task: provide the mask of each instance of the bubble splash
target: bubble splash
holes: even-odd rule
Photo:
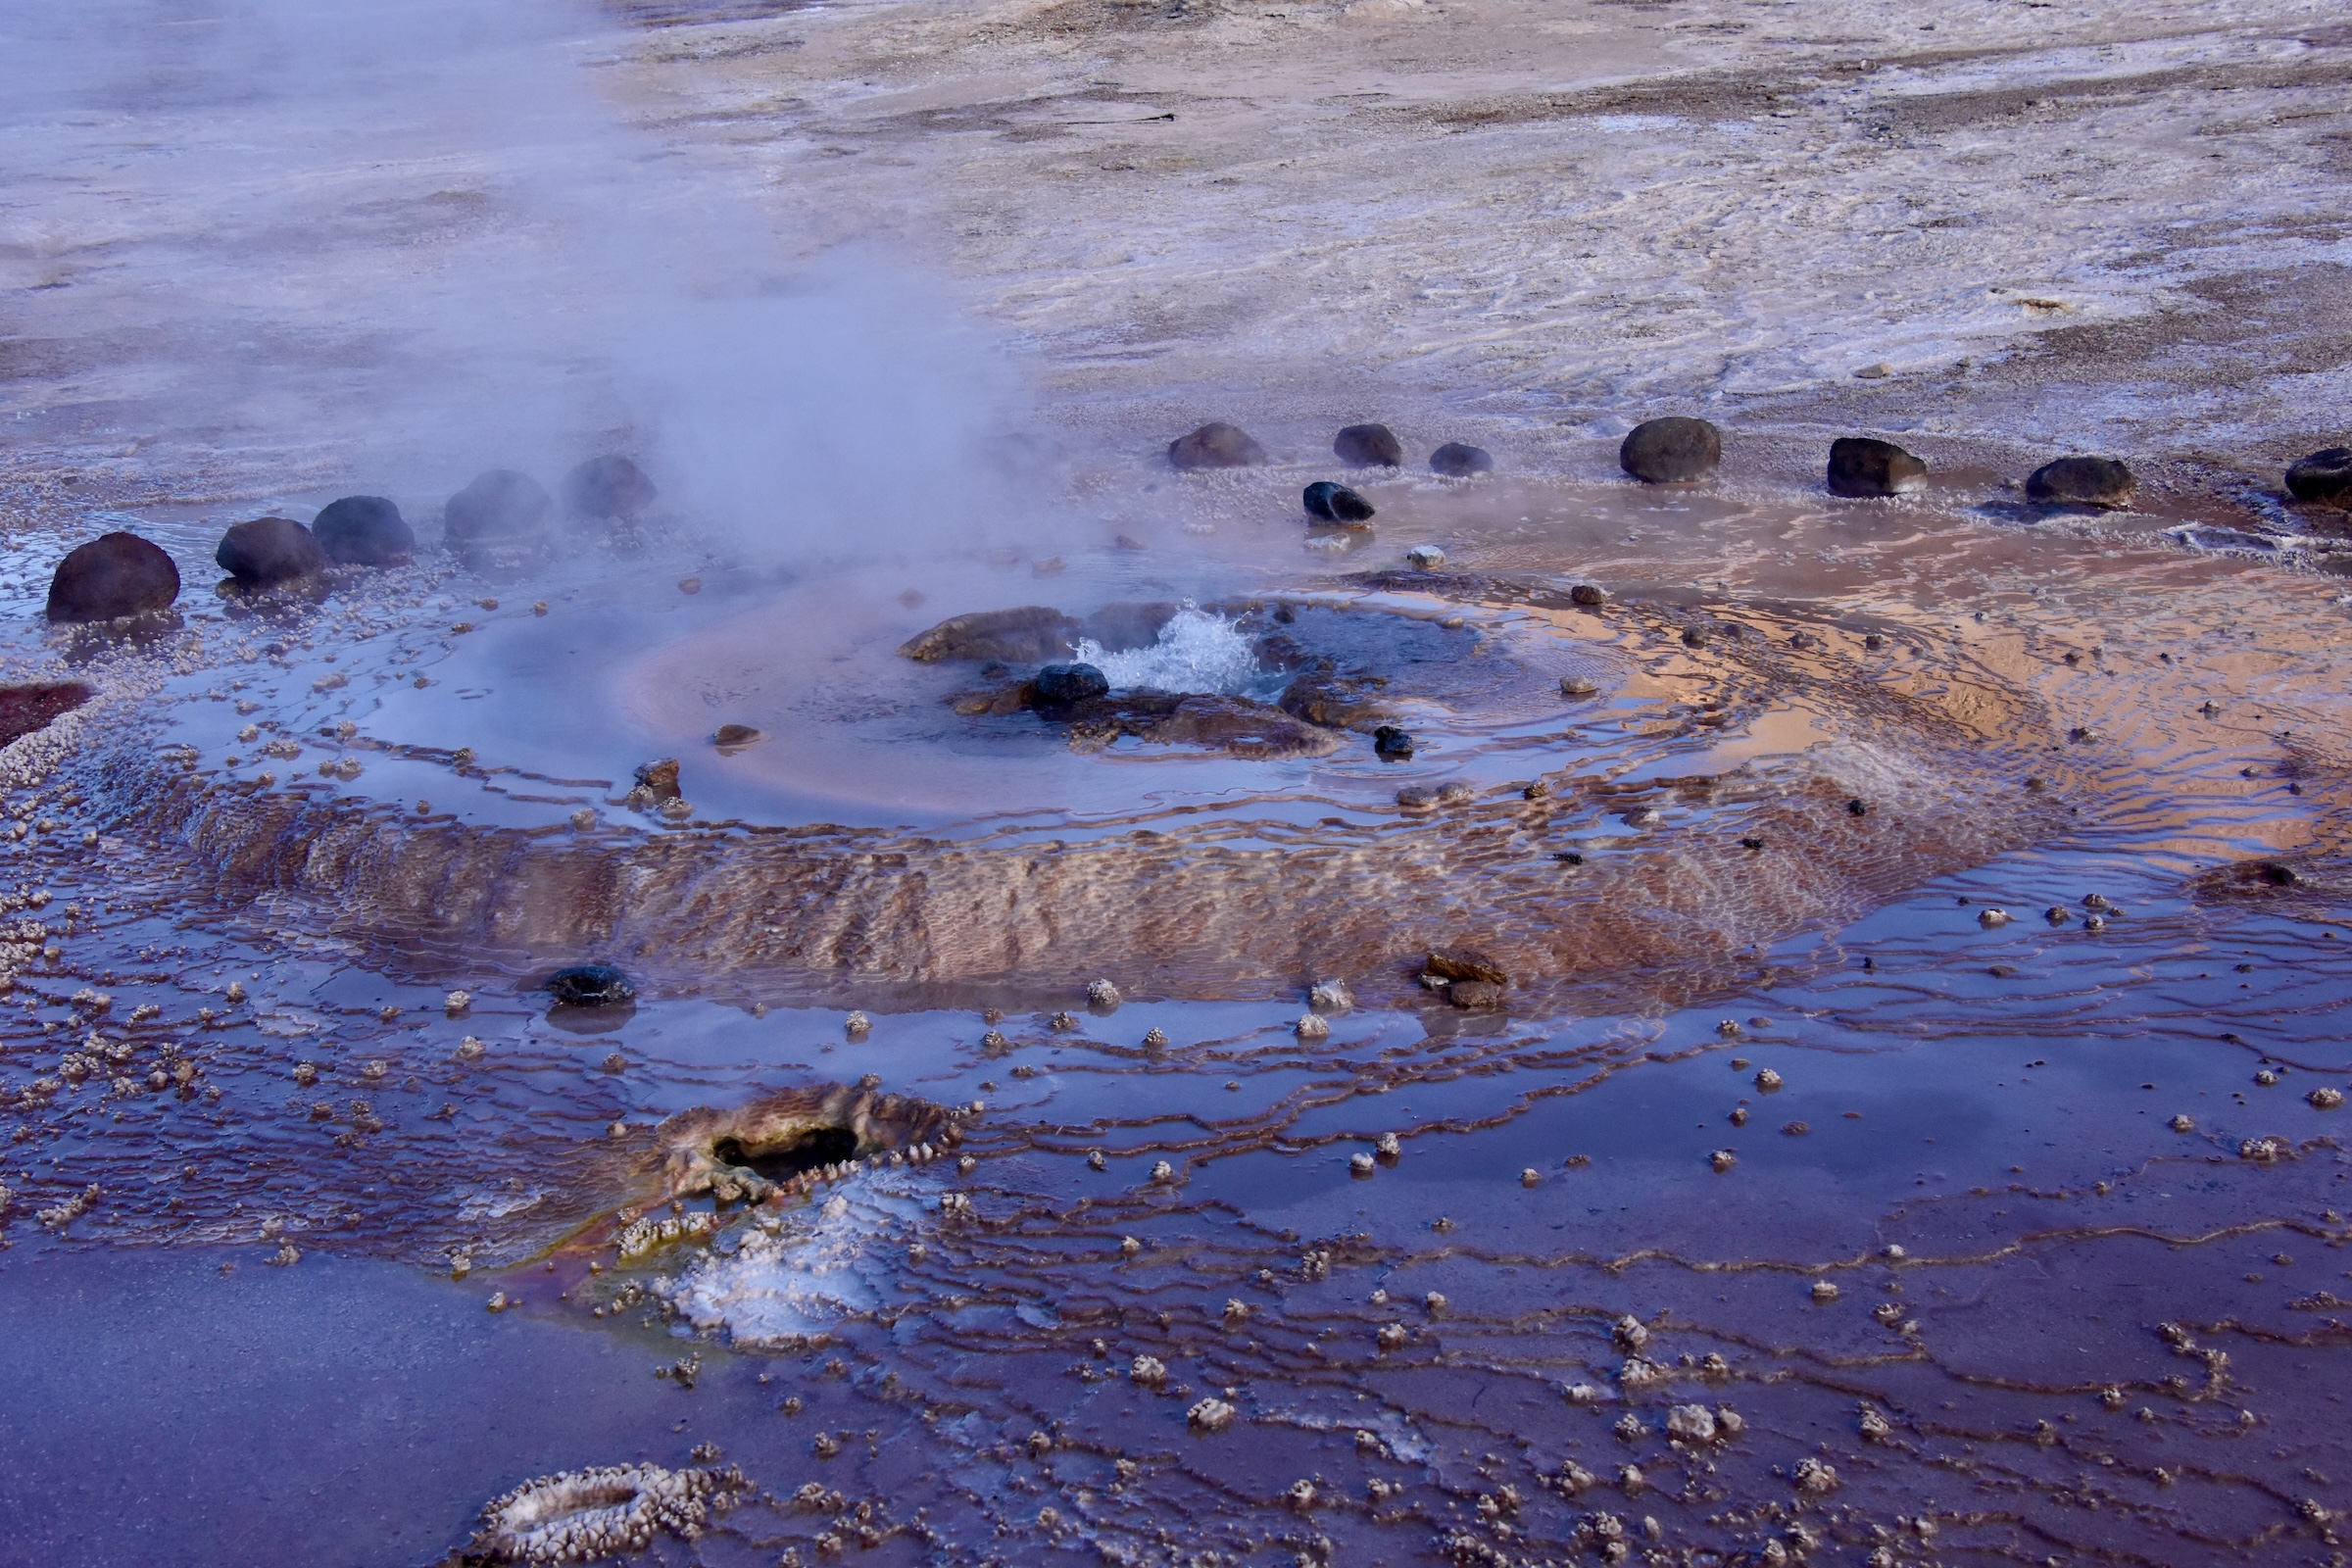
[[[1233,621],[1188,603],[1160,628],[1155,643],[1140,649],[1112,652],[1091,638],[1079,641],[1076,660],[1101,669],[1114,690],[1193,694],[1259,695],[1269,676],[1259,665],[1250,641]]]

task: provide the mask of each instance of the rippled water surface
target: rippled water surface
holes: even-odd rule
[[[181,628],[133,645],[20,630],[12,669],[79,674],[100,696],[12,750],[9,1306],[45,1351],[11,1401],[59,1414],[11,1428],[9,1508],[68,1557],[299,1551],[322,1530],[368,1560],[421,1560],[463,1542],[477,1503],[530,1473],[719,1446],[760,1489],[691,1549],[708,1562],[809,1560],[863,1532],[915,1558],[982,1562],[1083,1547],[1123,1560],[1511,1560],[1628,1550],[2206,1560],[2324,1550],[2312,1521],[2343,1505],[2344,1172],[2327,1094],[2344,1085],[2339,606],[2328,582],[2117,532],[1923,504],[1661,503],[1619,490],[1403,488],[1395,526],[1340,561],[1304,549],[1277,480],[1177,489],[1169,515],[1217,525],[1035,577],[1024,564],[779,574],[662,553],[492,585],[439,565],[343,581],[319,604],[188,606]],[[892,652],[941,614],[1036,602],[1081,613],[1152,594],[1211,598],[1394,667],[1422,751],[1388,764],[1367,740],[1298,760],[1075,747],[1036,714],[970,724],[947,705],[959,677]],[[665,1117],[859,1079],[958,1117],[930,1159],[877,1153],[752,1204],[664,1177]],[[377,1430],[433,1457],[387,1478],[340,1438],[269,1448],[301,1522],[262,1529],[241,1487],[121,1408],[133,1373],[73,1347],[166,1342],[155,1398],[212,1431]],[[1414,980],[1431,947],[1481,948],[1511,973],[1501,1006],[1460,1009]],[[152,1502],[93,1527],[79,1508],[90,1443],[117,1429]],[[639,978],[631,1007],[549,1009],[538,983],[556,963],[611,957]],[[259,1343],[344,1347],[312,1378],[247,1371]],[[630,804],[630,768],[666,753],[692,809]],[[552,1432],[514,1423],[519,1378],[580,1408]],[[1318,980],[1344,981],[1355,1004],[1299,1028]],[[1440,572],[1393,564],[1406,537],[1448,550]],[[631,1247],[620,1228],[641,1214],[684,1238]],[[767,735],[724,754],[706,738],[722,721]]]

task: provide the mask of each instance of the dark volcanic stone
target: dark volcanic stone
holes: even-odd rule
[[[245,586],[264,586],[312,575],[325,568],[329,560],[308,528],[290,519],[271,516],[241,522],[227,529],[216,550],[216,562]]]
[[[1430,458],[1430,469],[1443,476],[1465,477],[1492,472],[1494,466],[1493,456],[1483,448],[1463,443],[1449,442],[1435,449]]]
[[[500,543],[542,533],[554,510],[554,502],[535,480],[515,470],[494,469],[483,472],[445,504],[444,522],[449,539],[455,544]]]
[[[1384,758],[1394,760],[1407,760],[1415,754],[1415,742],[1410,734],[1396,726],[1382,725],[1373,731],[1376,754]]]
[[[1012,664],[1052,661],[1073,652],[1082,623],[1054,609],[1033,606],[951,617],[900,646],[899,655],[920,662],[997,660]]]
[[[60,622],[86,622],[168,609],[179,590],[179,575],[169,554],[135,534],[117,530],[70,551],[55,570],[47,599],[46,618]]]
[[[1303,509],[1314,518],[1344,525],[1365,522],[1375,515],[1375,510],[1365,498],[1353,490],[1331,481],[1318,481],[1305,488],[1302,497]]]
[[[657,801],[683,799],[679,783],[681,767],[677,759],[669,758],[639,765],[634,771],[633,780],[635,787],[646,791]]]
[[[1577,605],[1587,607],[1595,607],[1605,602],[1607,596],[1605,590],[1593,584],[1575,584],[1570,591],[1571,601]]]
[[[1333,445],[1334,454],[1343,462],[1354,466],[1396,466],[1401,464],[1402,449],[1398,438],[1385,424],[1367,423],[1346,426],[1338,432]]]
[[[1436,949],[1428,952],[1423,973],[1443,980],[1481,982],[1497,986],[1508,985],[1509,977],[1501,967],[1484,954],[1464,949]]]
[[[560,1004],[576,1006],[605,1006],[630,1002],[635,996],[634,984],[615,966],[600,963],[568,966],[557,970],[546,982],[546,988]]]
[[[2298,461],[2285,471],[2285,487],[2295,500],[2352,505],[2352,447],[2336,447],[2316,452]]]
[[[1077,703],[1103,696],[1109,691],[1109,684],[1102,671],[1090,663],[1050,663],[1041,668],[1032,686],[1038,703],[1057,706]]]
[[[589,521],[615,518],[634,523],[659,494],[651,479],[628,458],[607,454],[587,460],[569,471],[559,486],[566,514]]]
[[[390,565],[408,563],[415,550],[415,533],[391,499],[373,496],[352,496],[336,500],[320,511],[311,525],[311,532],[329,560],[346,564]]]
[[[1927,466],[1922,460],[1895,444],[1872,438],[1849,437],[1837,439],[1831,447],[1827,472],[1827,487],[1833,495],[1850,498],[1876,498],[1915,493],[1925,488]]]
[[[1178,469],[1223,468],[1262,465],[1267,459],[1262,447],[1239,427],[1223,421],[1210,421],[1170,444],[1168,461]]]
[[[2034,503],[2117,509],[2130,507],[2135,493],[2135,480],[2126,464],[2101,458],[2080,457],[2057,460],[2036,469],[2026,481],[2027,498]]]
[[[1620,466],[1629,474],[1646,483],[1686,483],[1705,479],[1714,473],[1721,459],[1721,433],[1710,421],[1687,416],[1666,416],[1642,422],[1627,435],[1620,448]]]
[[[1486,1009],[1500,1006],[1505,999],[1504,988],[1492,982],[1473,980],[1463,980],[1450,983],[1446,991],[1447,998],[1455,1006],[1466,1009]]]

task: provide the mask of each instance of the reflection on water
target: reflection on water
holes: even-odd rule
[[[355,1557],[423,1561],[464,1542],[478,1503],[552,1468],[642,1460],[680,1468],[712,1443],[761,1490],[692,1548],[706,1562],[814,1562],[836,1547],[974,1564],[1084,1548],[1118,1562],[1462,1560],[2325,1560],[2352,1485],[2342,1413],[2346,1239],[2341,608],[2328,582],[2143,538],[1990,520],[1954,499],[1851,507],[1398,484],[1356,559],[1309,555],[1275,479],[1211,483],[1170,501],[1220,522],[1037,576],[1020,561],[777,576],[688,558],[585,559],[535,581],[488,585],[428,565],[345,582],[318,605],[184,604],[181,630],[134,649],[11,633],[10,679],[82,678],[98,697],[12,745],[0,1086],[9,1278],[55,1301],[150,1248],[232,1264],[241,1312],[298,1336],[312,1270],[372,1257],[437,1278],[343,1305],[358,1341],[429,1332],[446,1371],[531,1324],[549,1388],[635,1412],[550,1446],[449,1414],[466,1503],[417,1482],[394,1515],[322,1494]],[[1343,720],[1344,750],[1290,760],[1074,746],[1037,711],[972,721],[947,700],[973,677],[894,653],[945,614],[1036,603],[1070,612],[1186,598],[1388,686],[1371,694],[1425,744],[1394,763]],[[683,1116],[826,1089],[957,1112],[957,1141],[841,1134]],[[554,963],[610,959],[638,979],[637,1010],[602,1034],[564,1029],[535,987]],[[1457,1007],[1414,979],[1430,946],[1477,947],[1511,975],[1498,1006]],[[22,1493],[92,1460],[71,1423],[46,1412],[9,1441]],[[676,757],[685,812],[628,798],[633,768]],[[700,1184],[664,1184],[679,1127],[716,1128]],[[43,1523],[57,1560],[121,1560],[119,1538]],[[190,1356],[226,1355],[230,1338],[191,1307]],[[287,1422],[327,1422],[320,1394],[272,1392]],[[1425,538],[1447,551],[1439,574],[1394,559]],[[1314,980],[1352,992],[1301,1025]],[[720,723],[767,737],[721,755]]]

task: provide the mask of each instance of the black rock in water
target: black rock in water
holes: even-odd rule
[[[163,549],[134,534],[116,530],[70,551],[55,570],[47,599],[46,617],[54,622],[89,622],[168,609],[175,600],[180,584],[175,564]]]
[[[2285,471],[2285,486],[2290,495],[2298,501],[2315,501],[2352,507],[2352,447],[2334,447],[2314,453],[2298,461]]]
[[[1263,447],[1239,427],[1223,421],[1210,421],[1171,443],[1168,454],[1171,465],[1178,469],[1223,468],[1262,465],[1267,460]]]
[[[1386,759],[1406,760],[1414,756],[1415,746],[1413,738],[1408,732],[1395,726],[1383,725],[1373,731],[1376,754]]]
[[[1835,440],[1830,451],[1826,485],[1833,495],[1849,498],[1876,498],[1915,493],[1925,489],[1927,466],[1924,461],[1895,444],[1874,438],[1850,437]]]
[[[308,528],[288,518],[270,516],[237,523],[225,531],[216,551],[216,562],[245,586],[265,586],[312,575],[327,567],[328,558]]]
[[[1629,475],[1647,483],[1690,483],[1707,478],[1715,472],[1721,458],[1721,431],[1709,421],[1686,416],[1666,416],[1642,422],[1626,436],[1620,448],[1620,466]]]
[[[659,494],[655,485],[637,465],[624,456],[609,455],[589,459],[571,469],[561,482],[560,489],[565,512],[573,517],[594,521],[615,518],[635,523]]]
[[[554,503],[545,490],[531,477],[514,470],[494,469],[483,472],[445,504],[444,525],[452,544],[488,544],[509,542],[542,533],[554,511]]]
[[[1607,596],[1605,590],[1596,585],[1580,583],[1571,587],[1570,596],[1572,603],[1585,607],[1595,607],[1605,603]]]
[[[337,499],[319,512],[311,525],[312,534],[330,561],[346,564],[388,565],[407,564],[416,546],[414,531],[391,499],[373,496],[351,496]]]
[[[2040,504],[2081,506],[2107,509],[2129,508],[2135,496],[2135,480],[2130,468],[2120,461],[2090,457],[2059,459],[2036,469],[2026,482],[2028,500]]]
[[[1429,465],[1432,470],[1442,476],[1466,477],[1492,472],[1494,466],[1493,456],[1483,448],[1463,443],[1449,442],[1432,452]]]
[[[1039,672],[1033,684],[1036,700],[1041,704],[1063,706],[1106,695],[1110,685],[1102,671],[1092,664],[1069,662],[1046,664]]]
[[[1352,466],[1397,466],[1401,464],[1402,449],[1398,438],[1385,424],[1366,423],[1347,426],[1339,431],[1333,444],[1334,453],[1343,462]]]
[[[634,984],[615,966],[599,963],[567,966],[555,971],[546,982],[546,988],[559,1004],[575,1006],[606,1006],[630,1002],[635,996]]]
[[[1318,481],[1305,488],[1302,497],[1303,509],[1312,516],[1325,521],[1343,524],[1354,524],[1366,521],[1375,515],[1375,510],[1365,498],[1353,490],[1331,481]]]

